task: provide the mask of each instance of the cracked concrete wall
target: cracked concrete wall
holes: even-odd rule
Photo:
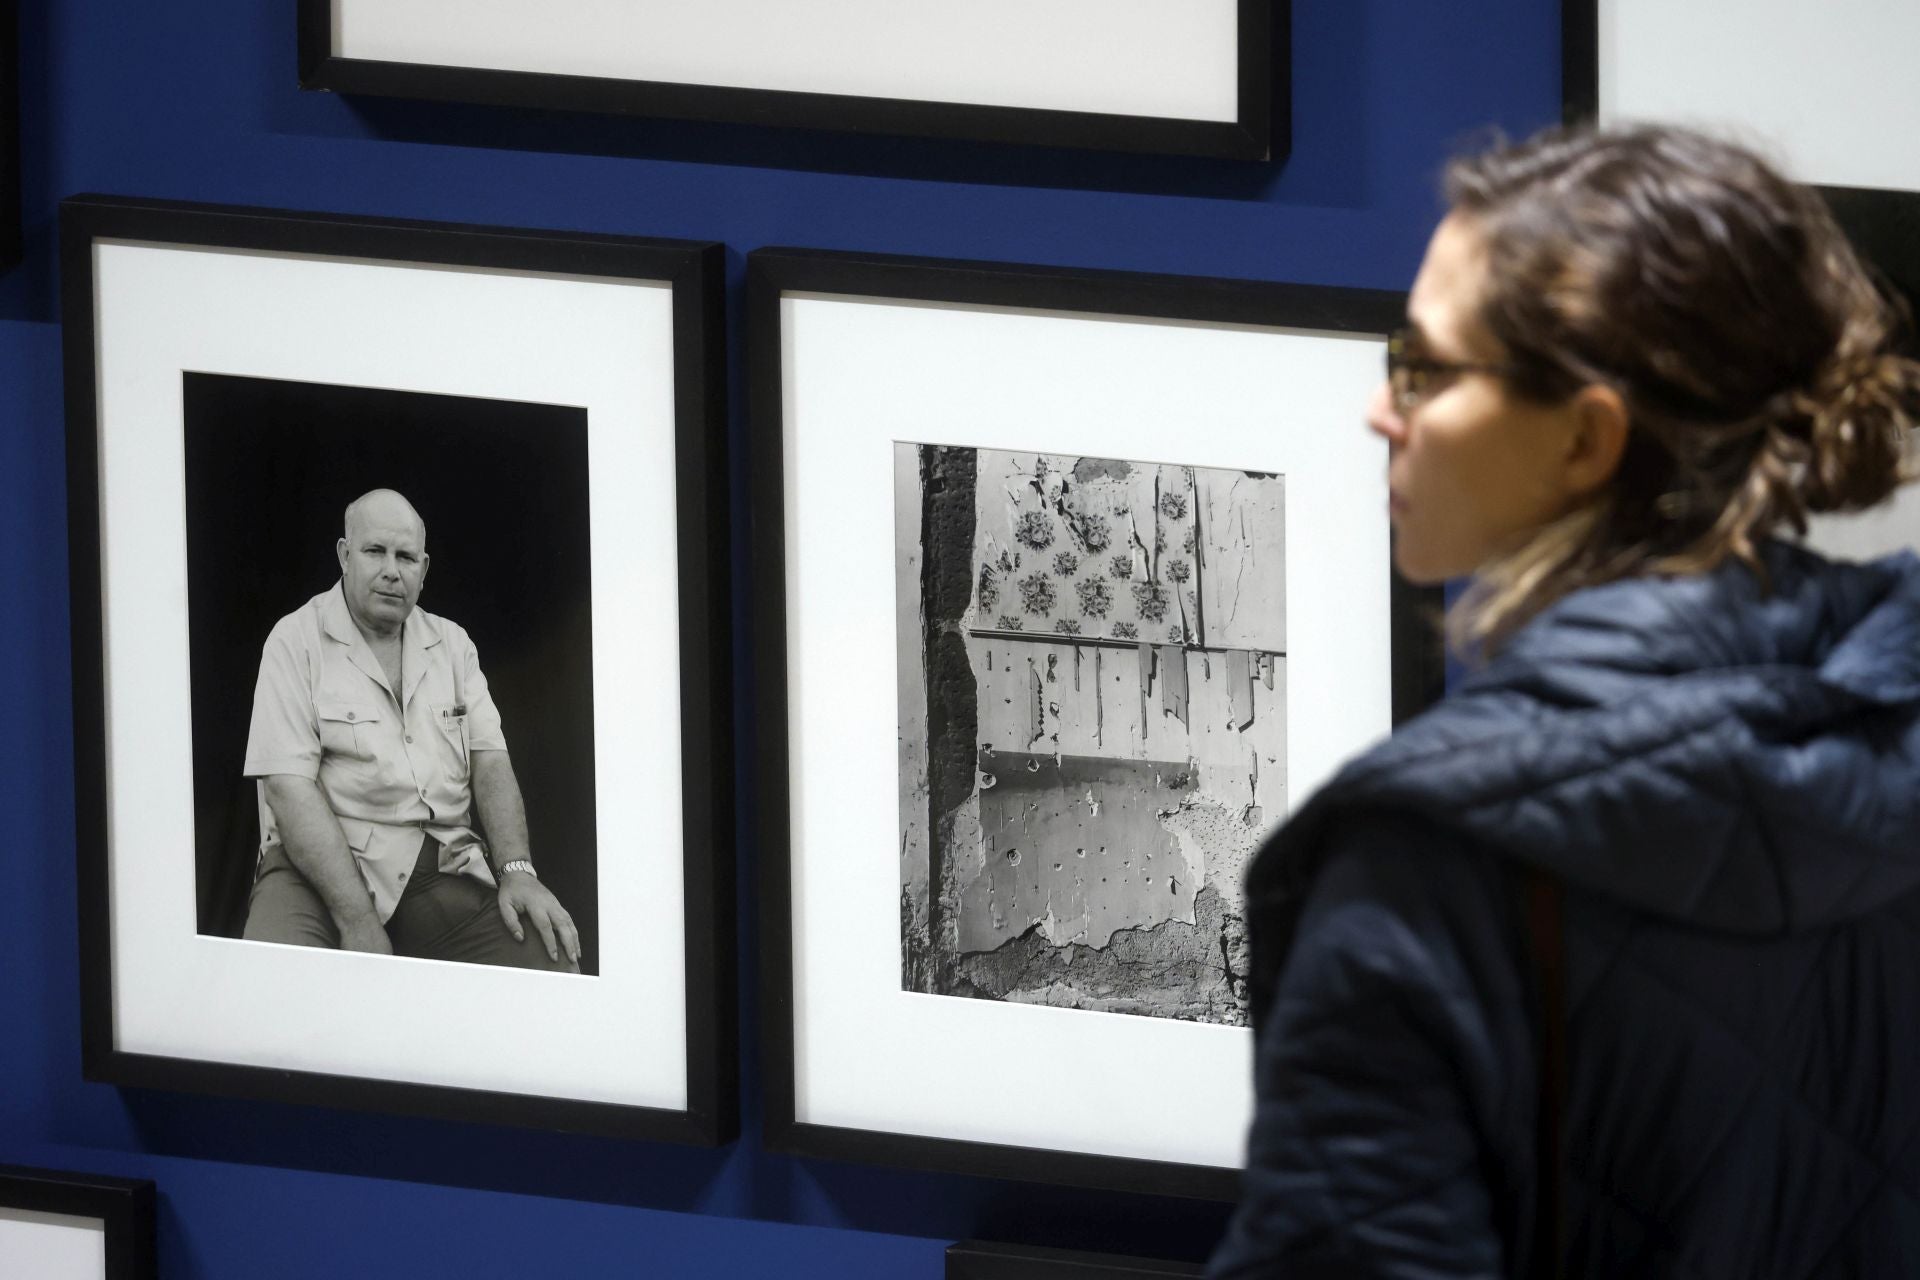
[[[1276,475],[1045,455],[901,445],[895,473],[900,553],[903,980],[910,989],[1218,1022],[1245,1022],[1241,880],[1247,858],[1286,808],[1284,483]],[[953,727],[971,720],[970,777],[960,793]],[[970,474],[970,521],[957,510],[953,473]],[[972,589],[957,612],[951,583],[963,557]],[[964,642],[966,679],[953,670],[955,639]],[[925,586],[942,582],[937,604]]]
[[[1164,822],[1195,791],[1194,773],[1181,763],[1000,752],[981,747],[980,837],[984,856],[982,870],[962,891],[958,943],[965,953],[990,951],[1033,928],[1048,944],[1105,947],[1115,931],[1175,919],[1193,923],[1195,896],[1205,875],[1204,850],[1194,842],[1181,842]]]
[[[1246,1024],[1244,982],[1247,960],[1243,929],[1234,929],[1219,894],[1210,885],[1197,896],[1195,922],[1169,921],[1152,927],[1117,931],[1106,947],[1051,946],[1034,930],[992,952],[966,955],[959,966],[955,994],[1061,1007],[1150,1016],[1170,1016],[1229,1025]]]

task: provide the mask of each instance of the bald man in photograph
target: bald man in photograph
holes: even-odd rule
[[[493,701],[471,640],[461,626],[416,607],[428,566],[425,525],[408,500],[392,490],[373,490],[349,505],[336,549],[342,579],[277,622],[264,645],[243,772],[258,782],[262,843],[243,937],[254,940],[577,973],[580,941],[572,920],[540,879],[532,862],[524,807]]]

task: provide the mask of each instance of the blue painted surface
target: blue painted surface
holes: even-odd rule
[[[1557,6],[1545,0],[1470,0],[1443,6],[1368,0],[1295,0],[1294,151],[1281,167],[1062,153],[388,101],[348,101],[295,88],[294,0],[23,0],[21,19],[26,261],[0,280],[0,799],[0,1137],[0,1159],[158,1179],[163,1272],[168,1277],[414,1276],[547,1270],[574,1275],[938,1277],[945,1242],[969,1236],[1199,1258],[1223,1225],[1224,1207],[787,1159],[759,1147],[754,992],[743,992],[744,1137],[715,1153],[109,1088],[79,1080],[62,414],[53,230],[59,197],[89,191],[291,208],[725,240],[736,291],[745,252],[773,244],[1380,287],[1405,287],[1436,213],[1435,176],[1447,151],[1489,125],[1522,134],[1557,114]],[[741,802],[741,973],[755,974],[750,795]],[[741,686],[741,759],[755,717]],[[737,550],[736,617],[749,590]]]

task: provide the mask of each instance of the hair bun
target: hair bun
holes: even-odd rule
[[[1819,374],[1812,389],[1795,397],[1804,416],[1808,455],[1800,486],[1808,512],[1859,511],[1887,499],[1910,476],[1906,463],[1910,435],[1920,423],[1920,363],[1882,350],[1864,354],[1835,354]]]

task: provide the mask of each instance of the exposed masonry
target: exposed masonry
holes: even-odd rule
[[[1247,857],[1286,808],[1284,490],[1274,475],[902,444],[896,452],[899,628],[902,984],[912,990],[1225,1023],[1244,1023],[1245,944],[1239,886]]]
[[[1244,1026],[1247,1016],[1243,983],[1247,965],[1242,916],[1226,910],[1222,895],[1210,885],[1197,896],[1195,923],[1173,920],[1114,933],[1105,947],[1049,943],[1037,925],[991,952],[965,954],[960,962],[949,994],[1118,1013],[1130,1013]]]

